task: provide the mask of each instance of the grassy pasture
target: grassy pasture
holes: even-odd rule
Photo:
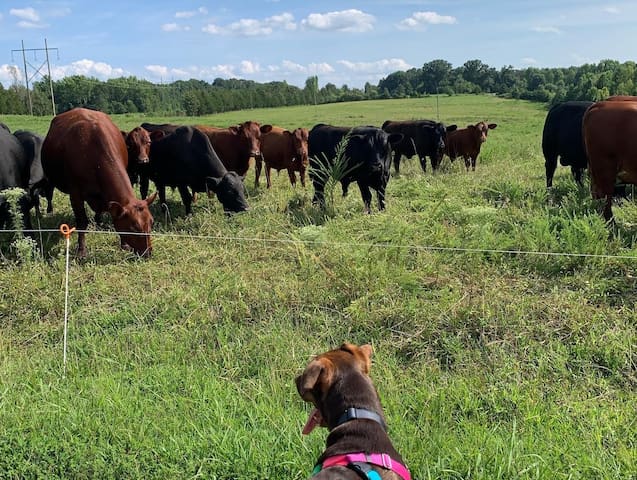
[[[440,120],[462,126],[483,119],[498,123],[482,150],[475,173],[465,173],[463,162],[444,162],[441,173],[421,172],[417,160],[405,161],[400,177],[390,179],[386,212],[363,216],[360,195],[353,185],[347,198],[335,194],[334,216],[326,216],[311,205],[312,187],[291,189],[286,174],[273,175],[273,189],[255,188],[252,169],[246,179],[252,211],[226,219],[217,201],[201,195],[187,218],[176,192],[169,196],[170,216],[152,206],[156,221],[153,258],[141,262],[121,251],[113,234],[88,234],[88,259],[71,261],[68,376],[61,377],[62,352],[64,248],[59,235],[43,235],[44,258],[16,263],[9,254],[0,265],[0,478],[119,478],[306,479],[324,444],[324,430],[304,438],[300,433],[308,412],[292,382],[311,357],[345,341],[374,344],[373,378],[384,405],[391,437],[417,479],[637,479],[637,253],[635,247],[637,207],[628,200],[613,208],[618,222],[612,234],[599,216],[587,190],[577,189],[567,170],[559,166],[551,194],[546,194],[540,140],[546,110],[536,104],[484,96],[440,97]],[[196,119],[113,116],[120,128],[129,129],[144,121],[226,125],[249,119],[291,127],[318,123],[379,125],[386,119],[436,118],[436,98],[243,111]],[[56,192],[55,213],[41,219],[43,229],[73,221],[67,196]],[[50,118],[1,117],[12,129],[27,128],[45,134]],[[506,253],[502,250],[598,255],[589,257]]]

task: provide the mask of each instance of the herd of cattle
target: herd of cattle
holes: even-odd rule
[[[226,128],[145,123],[129,132],[122,132],[104,112],[78,108],[54,116],[45,138],[24,130],[12,132],[0,122],[0,190],[17,187],[28,192],[19,200],[26,228],[30,228],[30,210],[38,205],[40,196],[47,198],[47,212],[52,212],[52,196],[55,188],[69,195],[79,233],[78,254],[86,255],[85,231],[89,223],[84,204],[89,203],[98,224],[103,213],[109,212],[120,237],[122,247],[143,256],[152,252],[150,233],[154,221],[148,208],[158,195],[163,207],[166,201],[165,187],[177,188],[188,215],[196,192],[214,193],[227,213],[246,211],[249,207],[245,195],[244,181],[252,159],[255,163],[255,186],[259,184],[260,172],[265,165],[267,188],[271,186],[270,170],[288,170],[290,181],[295,186],[297,172],[304,187],[307,172],[314,186],[314,203],[323,203],[326,180],[337,159],[341,159],[339,180],[346,195],[349,183],[357,182],[367,213],[371,211],[372,189],[376,191],[379,209],[385,209],[385,188],[389,180],[392,157],[396,174],[400,171],[400,158],[418,156],[423,172],[427,170],[427,157],[433,170],[438,168],[445,153],[452,160],[462,156],[467,170],[475,170],[477,158],[490,130],[498,125],[481,122],[463,129],[430,120],[387,121],[379,128],[371,126],[341,127],[319,124],[308,130],[300,127],[292,131],[251,121]],[[542,147],[545,159],[547,187],[551,187],[558,157],[562,165],[570,166],[574,177],[581,185],[583,169],[589,168],[593,198],[606,198],[604,217],[611,219],[611,200],[616,180],[637,184],[637,97],[612,97],[602,102],[566,102],[552,108],[547,115],[543,132]],[[9,224],[10,217],[8,203],[0,197],[0,229]],[[134,183],[140,183],[141,200],[135,197]],[[148,197],[151,179],[158,192]]]

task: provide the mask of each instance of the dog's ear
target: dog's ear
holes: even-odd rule
[[[360,347],[350,343],[345,343],[341,345],[340,350],[346,351],[354,356],[359,363],[361,368],[361,371],[365,374],[369,374],[371,367],[372,346],[368,344],[362,345]]]
[[[330,360],[323,358],[318,358],[310,363],[305,370],[302,375],[297,378],[297,389],[301,397],[306,401],[311,402],[315,401],[313,391],[317,389],[322,392],[326,391],[328,387],[332,383],[334,374],[334,366]]]

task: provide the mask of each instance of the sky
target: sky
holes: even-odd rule
[[[100,79],[134,76],[158,83],[195,79],[211,82],[217,77],[250,79],[258,82],[283,81],[302,87],[309,76],[317,75],[321,86],[330,83],[360,88],[367,82],[375,85],[390,73],[415,67],[436,59],[445,59],[457,68],[469,60],[478,59],[492,67],[565,67],[609,59],[624,61],[637,59],[637,1],[553,0],[445,0],[328,0],[314,1],[282,0],[154,1],[2,0],[0,4],[0,81],[6,87],[17,81],[24,84],[24,66],[21,48],[44,49],[46,39],[49,48],[56,48],[49,55],[54,81],[70,75],[83,75]],[[46,71],[44,51],[26,53],[27,71],[31,81],[41,79],[36,70]]]

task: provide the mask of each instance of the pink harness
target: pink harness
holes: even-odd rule
[[[346,466],[355,462],[366,463],[384,468],[393,471],[405,480],[411,480],[411,476],[409,470],[402,464],[394,460],[387,454],[374,453],[370,454],[360,453],[350,453],[330,457],[324,460],[321,466],[321,470],[334,466]]]

